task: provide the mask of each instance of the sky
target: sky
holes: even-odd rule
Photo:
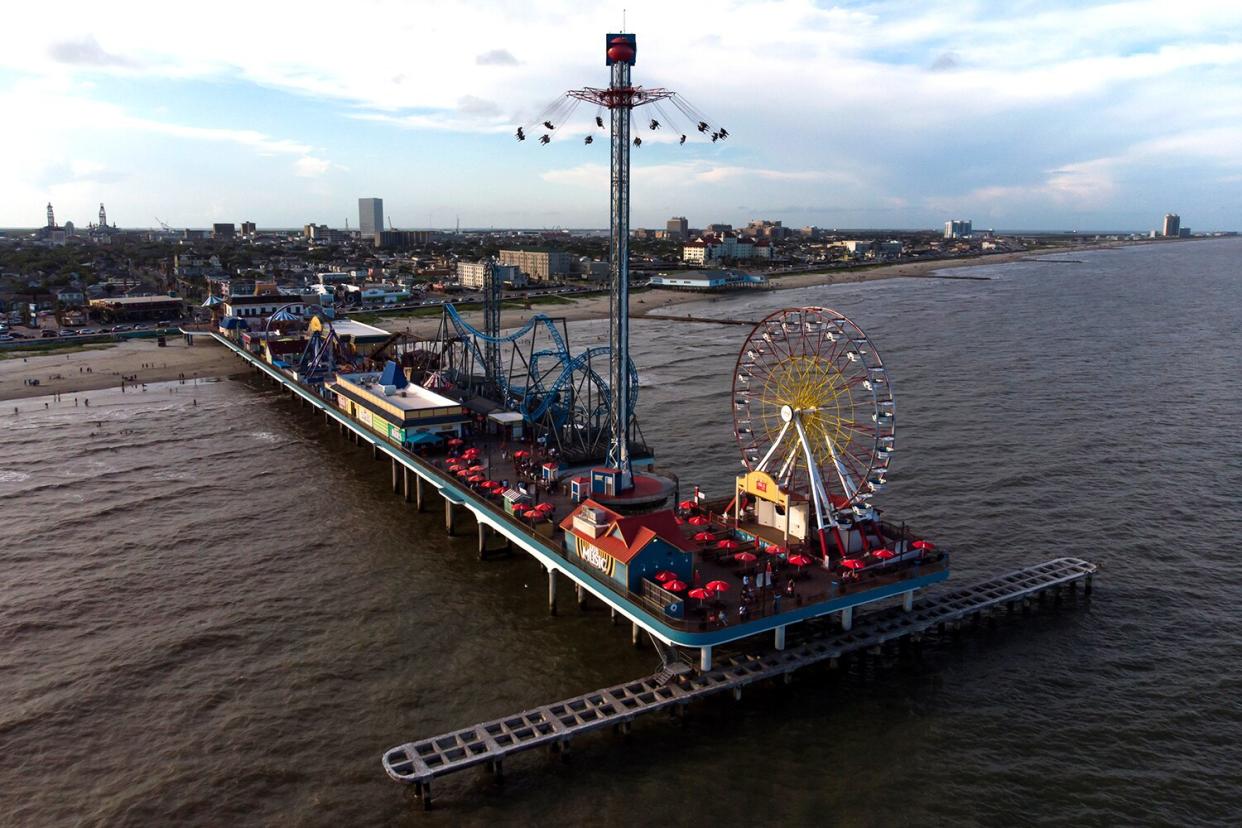
[[[649,107],[634,116],[643,145],[633,149],[632,226],[662,226],[670,216],[685,215],[692,226],[769,218],[790,226],[934,228],[951,218],[971,218],[978,229],[1147,230],[1172,210],[1193,230],[1242,229],[1242,2],[904,2],[823,3],[810,0],[692,3],[624,0],[626,29],[639,37],[635,84],[668,88],[730,134],[714,144],[690,128],[648,130]],[[5,10],[0,45],[0,226],[41,227],[50,200],[59,220],[86,226],[105,202],[110,220],[124,227],[202,227],[219,220],[289,228],[310,222],[357,227],[357,198],[378,195],[395,227],[603,227],[608,223],[608,145],[589,105],[580,106],[546,146],[513,138],[519,124],[537,138],[539,116],[570,88],[608,85],[604,34],[622,29],[622,5],[496,0],[417,2],[214,2],[207,4],[61,0],[53,8],[23,2]]]

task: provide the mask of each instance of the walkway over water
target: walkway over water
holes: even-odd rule
[[[917,638],[930,630],[943,631],[967,618],[984,616],[1006,604],[1012,609],[1043,593],[1084,582],[1089,592],[1097,565],[1066,556],[975,584],[929,596],[910,611],[895,607],[858,616],[852,630],[825,629],[786,649],[721,657],[716,668],[700,672],[681,662],[668,663],[659,673],[441,735],[400,745],[386,752],[382,760],[386,773],[396,781],[416,786],[425,804],[429,804],[431,780],[486,763],[499,776],[504,757],[542,746],[555,750],[567,747],[572,737],[612,725],[624,730],[640,715],[669,710],[729,689],[739,698],[742,688],[754,682],[788,676],[799,669],[904,638]]]

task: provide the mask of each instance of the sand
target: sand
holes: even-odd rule
[[[194,346],[187,346],[181,337],[168,337],[166,347],[159,347],[155,339],[135,339],[74,352],[5,351],[0,362],[0,401],[58,394],[83,394],[92,390],[120,387],[122,376],[137,376],[138,382],[176,381],[183,375],[188,379],[224,376],[244,369],[240,360],[223,346],[208,338],[196,337]],[[39,379],[39,386],[26,385],[25,379]]]

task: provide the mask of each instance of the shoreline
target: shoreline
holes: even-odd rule
[[[0,360],[0,401],[25,399],[68,394],[84,395],[96,391],[121,388],[122,377],[136,377],[136,382],[127,382],[126,386],[172,381],[215,378],[238,373],[242,368],[228,351],[213,340],[197,338],[195,346],[187,346],[181,337],[169,336],[165,347],[159,347],[154,339],[136,339],[64,353],[54,352],[43,354],[37,352],[9,351],[5,359]],[[26,384],[26,379],[38,379],[39,385]]]
[[[195,346],[187,346],[181,337],[169,337],[163,349],[150,339],[137,339],[65,353],[12,352],[0,362],[0,401],[89,392],[120,387],[122,377],[136,377],[137,384],[226,377],[242,370],[231,353],[214,341],[198,338]],[[1056,253],[1068,254],[1152,243],[1142,241],[1046,248],[957,259],[899,263],[774,277],[769,292],[838,284],[852,284],[898,278],[953,278],[933,275],[938,271],[1011,263]],[[573,301],[566,305],[535,305],[529,310],[510,310],[505,313],[506,329],[515,329],[539,312],[571,322],[608,318],[609,298],[603,295]],[[631,296],[631,316],[638,317],[662,312],[679,305],[703,301],[723,294],[651,289]],[[381,317],[377,324],[384,329],[424,337],[434,336],[440,323],[440,317]],[[471,325],[482,326],[481,310],[461,313]],[[39,386],[24,383],[28,379],[39,379]]]

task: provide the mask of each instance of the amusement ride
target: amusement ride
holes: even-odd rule
[[[849,549],[841,530],[876,517],[868,501],[883,486],[894,446],[895,412],[888,373],[879,354],[863,330],[846,316],[822,307],[781,309],[757,323],[739,352],[733,379],[734,429],[747,470],[768,473],[783,491],[805,495],[813,505],[821,552],[829,557],[828,533],[835,535],[837,550]]]

